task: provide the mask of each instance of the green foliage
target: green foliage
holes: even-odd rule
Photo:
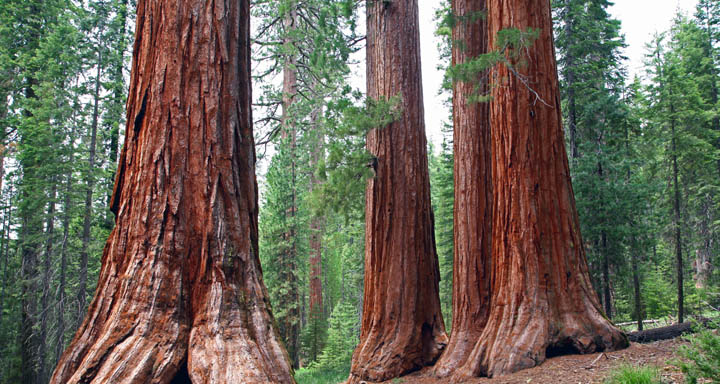
[[[330,317],[327,342],[316,363],[311,365],[310,367],[318,370],[336,372],[341,371],[349,371],[352,354],[358,342],[358,314],[354,306],[344,301],[337,304]]]
[[[700,382],[717,384],[720,383],[720,336],[715,332],[703,328],[699,333],[687,338],[690,342],[690,346],[682,346],[679,350],[679,355],[685,360],[678,363],[678,364],[685,376],[688,383],[695,384]]]
[[[328,321],[327,321],[321,308],[317,308],[309,312],[309,318],[306,325],[301,334],[301,338],[302,356],[303,360],[310,363],[315,362],[323,349],[327,338]]]
[[[360,98],[358,94],[351,94],[347,88],[344,97],[328,104],[327,118],[337,123],[333,130],[327,133],[327,156],[317,171],[324,184],[315,192],[314,201],[319,213],[327,213],[329,209],[346,217],[355,219],[364,214],[364,196],[367,179],[374,176],[373,157],[366,149],[365,138],[372,129],[386,129],[392,123],[401,118],[402,114],[400,96],[393,97],[388,100],[377,100],[367,99],[362,107],[358,105]]]
[[[18,382],[29,379],[46,382],[60,352],[69,340],[84,315],[74,299],[79,292],[79,276],[87,276],[87,297],[93,294],[103,247],[113,223],[107,205],[116,163],[110,152],[118,147],[119,139],[111,146],[109,130],[123,123],[125,99],[123,74],[129,30],[126,19],[131,3],[123,0],[76,2],[67,0],[23,1],[10,0],[0,4],[0,147],[3,159],[2,224],[4,233],[11,229],[17,241],[0,241],[0,271],[5,279],[13,275],[18,281],[1,285],[0,308],[0,382]],[[81,267],[77,256],[81,249],[83,211],[79,208],[90,185],[86,182],[91,178],[98,181],[92,186],[90,238],[88,245],[89,262],[87,268]],[[93,172],[88,165],[90,130],[96,116],[99,130]],[[66,260],[66,269],[60,272],[60,257]],[[57,329],[60,318],[65,322],[64,330]],[[118,88],[117,97],[104,97]],[[62,287],[59,282],[61,272],[66,280]],[[19,326],[22,319],[26,328]]]
[[[660,384],[661,382],[660,376],[656,367],[644,367],[629,365],[622,365],[614,370],[606,381],[607,384]]]
[[[477,80],[483,77],[487,82],[491,78],[489,74],[491,69],[499,65],[507,67],[514,76],[520,76],[517,70],[524,67],[526,63],[524,49],[532,46],[539,35],[539,31],[531,28],[524,30],[513,28],[508,28],[498,32],[495,41],[495,47],[487,53],[479,55],[465,62],[448,67],[447,78],[455,82],[474,82],[477,86],[476,94],[471,98],[470,102],[490,102],[490,92],[483,93],[480,86],[483,82]],[[497,83],[489,82],[490,87],[498,86]],[[469,20],[462,20],[463,23]],[[475,20],[471,16],[470,20]]]
[[[440,284],[439,289],[441,307],[447,331],[450,331],[452,320],[452,297],[453,275],[454,249],[454,157],[451,145],[446,137],[439,154],[435,154],[432,148],[428,151],[430,155],[429,161],[430,165],[431,193],[435,224],[435,234],[440,273]]]
[[[295,377],[298,384],[338,384],[344,382],[349,377],[349,369],[337,371],[330,371],[317,368],[303,368],[296,370]]]

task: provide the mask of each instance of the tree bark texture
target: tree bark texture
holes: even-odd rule
[[[459,81],[454,84],[453,107],[454,147],[454,183],[455,189],[454,228],[453,311],[451,334],[448,345],[435,367],[435,374],[441,377],[451,375],[460,367],[464,365],[481,335],[489,315],[491,251],[492,205],[492,192],[489,111],[489,104],[472,101],[473,96],[487,92],[487,73],[482,73],[473,81]],[[453,30],[453,65],[461,64],[488,52],[487,21],[478,15],[487,11],[486,0],[452,0],[453,15],[458,19]]]
[[[522,48],[521,59],[513,59],[515,74],[506,64],[495,67],[490,116],[493,163],[492,178],[494,201],[492,236],[491,309],[485,329],[466,364],[458,369],[457,375],[476,375],[498,376],[539,365],[546,357],[563,353],[589,353],[626,347],[629,343],[623,333],[612,325],[605,316],[591,284],[580,232],[563,135],[550,6],[549,0],[491,0],[488,4],[490,47],[496,47],[497,32],[509,28],[538,30],[539,36],[528,48]]]
[[[354,352],[349,383],[383,381],[419,369],[436,361],[447,342],[439,299],[439,267],[434,239],[422,93],[417,0],[396,0],[380,2],[367,2],[367,75],[368,97],[377,100],[387,100],[396,95],[401,96],[402,118],[386,126],[374,129],[369,133],[367,141],[369,152],[377,158],[376,176],[368,182],[366,192],[366,242],[363,313],[359,345]]]
[[[322,253],[323,243],[322,241],[326,222],[324,216],[314,216],[311,218],[310,227],[310,256],[309,260],[310,274],[309,284],[310,300],[310,316],[322,316],[324,309],[323,305],[322,280]],[[318,122],[321,110],[317,108],[311,112],[311,119],[316,140],[311,155],[311,170],[316,169],[320,161],[324,156],[324,145],[325,137],[320,128]],[[322,185],[322,181],[313,171],[310,176],[310,184],[311,192]]]
[[[98,287],[85,319],[59,364],[50,383],[170,383],[175,378],[187,377],[194,383],[294,383],[289,360],[274,328],[258,259],[257,190],[251,111],[249,25],[249,0],[189,0],[177,3],[158,0],[139,0],[137,6],[137,25],[129,96],[127,138],[121,154],[111,207],[117,220],[104,251]]]

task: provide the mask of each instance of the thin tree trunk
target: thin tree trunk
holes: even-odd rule
[[[50,198],[48,205],[45,238],[45,245],[43,267],[43,287],[41,303],[39,347],[39,357],[40,365],[38,370],[39,374],[39,379],[43,382],[48,380],[47,356],[48,322],[50,310],[50,288],[53,246],[54,235],[55,209],[55,201],[57,193],[57,185],[53,179],[52,184]]]
[[[635,315],[637,322],[638,327],[638,331],[643,331],[643,316],[641,296],[641,289],[638,268],[639,261],[637,255],[634,251],[631,258],[633,278],[634,298]]]
[[[66,280],[67,264],[66,255],[69,232],[71,201],[70,195],[72,192],[72,178],[68,172],[65,190],[63,220],[63,237],[60,252],[60,265],[58,289],[58,303],[56,316],[57,330],[55,345],[55,349],[54,362],[59,361],[64,348],[65,320]]]
[[[637,319],[638,331],[642,331],[644,325],[641,288],[639,272],[639,262],[636,248],[636,243],[634,239],[632,245],[629,249],[631,253],[631,264],[633,279],[634,301],[635,318]],[[632,156],[630,149],[630,131],[627,124],[625,126],[625,140],[626,158],[631,160]],[[626,181],[629,186],[631,183],[631,168],[627,167]]]
[[[8,254],[9,230],[11,216],[11,207],[8,206],[4,215],[2,238],[2,246],[0,246],[0,253],[3,257],[2,280],[0,283],[0,323],[1,325],[4,311],[4,304],[6,296],[5,292],[9,276],[8,275],[9,254]]]
[[[286,270],[282,271],[281,279],[288,281],[291,288],[284,301],[286,307],[284,316],[278,318],[279,327],[288,350],[294,368],[299,368],[299,341],[302,315],[299,291],[300,285],[297,277],[298,269],[298,259],[296,222],[297,206],[296,163],[297,129],[292,110],[297,94],[298,81],[293,37],[296,29],[297,19],[296,2],[290,2],[288,10],[284,20],[285,35],[284,44],[287,54],[284,58],[282,108],[283,108],[281,137],[285,144],[290,146],[290,168],[291,196],[290,206],[286,213],[287,221],[291,223],[284,235],[284,239],[290,245],[284,255]]]
[[[628,342],[624,334],[607,320],[591,283],[577,216],[562,128],[557,74],[552,34],[550,2],[546,0],[497,0],[488,3],[488,15],[490,46],[496,46],[498,32],[507,28],[534,29],[540,34],[530,47],[522,48],[521,60],[509,56],[515,73],[506,65],[498,65],[493,76],[499,83],[493,87],[490,115],[493,162],[492,175],[494,199],[492,242],[493,258],[489,320],[467,363],[456,371],[459,376],[472,375],[499,376],[541,364],[548,356],[566,353],[589,353],[626,347]]]
[[[289,359],[277,335],[263,282],[258,254],[257,190],[251,108],[249,0],[190,0],[178,4],[157,0],[138,0],[137,28],[128,105],[127,138],[121,154],[112,203],[117,222],[106,245],[97,291],[84,321],[59,363],[50,383],[163,383],[191,381],[197,383],[294,383]]]
[[[453,99],[454,155],[454,235],[453,304],[452,329],[448,346],[435,367],[436,375],[443,377],[453,374],[458,368],[464,365],[479,339],[487,321],[490,307],[492,202],[491,152],[489,116],[489,104],[474,102],[472,98],[487,91],[487,73],[482,73],[473,81],[460,81],[455,83]],[[488,52],[487,21],[478,15],[487,11],[485,0],[453,0],[452,5],[453,15],[459,20],[453,29],[453,65],[459,65]]]
[[[37,274],[38,262],[37,252],[42,246],[39,242],[39,236],[42,232],[42,212],[44,208],[42,200],[38,198],[39,194],[28,185],[22,185],[21,219],[22,227],[20,233],[21,255],[22,264],[21,269],[21,304],[22,308],[20,337],[21,341],[21,374],[23,383],[39,383],[38,372],[38,336],[35,331],[37,324],[37,300],[36,295],[39,291]],[[36,169],[38,165],[36,159],[28,159],[20,163],[25,183],[31,183],[37,179]],[[29,100],[37,99],[34,87],[39,86],[36,78],[28,78],[25,90],[25,98]],[[34,116],[29,108],[23,112],[26,119],[30,120]],[[33,138],[29,136],[21,138],[27,145]]]
[[[695,270],[695,286],[699,289],[706,289],[709,281],[712,275],[712,261],[713,239],[711,228],[712,219],[711,212],[711,208],[713,203],[711,195],[707,194],[704,200],[701,204],[699,215],[701,218],[700,220],[699,237],[701,244],[696,251]]]
[[[419,37],[418,0],[396,0],[381,2],[367,2],[367,82],[368,98],[382,101],[400,95],[402,117],[385,127],[374,129],[368,135],[367,143],[369,151],[376,159],[375,177],[368,181],[366,192],[366,225],[364,294],[360,342],[353,355],[350,383],[387,380],[434,363],[447,343],[439,299],[439,268],[434,237],[423,107]]]
[[[674,197],[674,202],[673,206],[674,210],[675,243],[676,263],[677,287],[678,311],[678,323],[684,323],[684,293],[682,247],[681,220],[681,202],[679,182],[679,174],[677,154],[676,131],[676,125],[674,117],[671,118],[672,152],[673,181]],[[674,114],[674,106],[671,106],[671,114]]]
[[[706,22],[707,42],[704,44],[706,57],[711,58],[714,64],[718,64],[713,59],[713,49],[717,42],[713,40],[712,31],[713,26],[711,22],[713,15],[709,7],[709,3],[705,5]],[[718,82],[718,71],[716,66],[712,64],[710,71],[711,71],[710,76],[713,81],[710,81],[710,87],[711,96],[710,103],[712,106],[716,106],[718,102],[718,93],[719,95],[717,80]],[[720,134],[720,117],[716,115],[712,121],[712,127]],[[720,150],[720,136],[715,142],[716,149]],[[720,178],[720,158],[717,161],[717,167],[718,175]]]
[[[65,185],[65,190],[63,206],[63,235],[60,252],[60,267],[58,289],[58,303],[56,316],[57,318],[57,329],[55,345],[55,353],[54,362],[58,362],[65,347],[65,328],[66,294],[67,254],[67,249],[69,237],[72,198],[71,200],[73,177],[72,178],[75,149],[74,142],[77,123],[73,114],[72,128],[69,137],[70,146],[68,155],[67,166],[70,167],[67,171]]]
[[[602,266],[603,282],[603,290],[605,314],[609,319],[612,319],[612,297],[611,293],[610,270],[610,266],[609,253],[607,243],[607,233],[603,230],[601,233],[601,249],[603,260]]]
[[[26,216],[22,219],[23,227],[21,234],[23,239],[22,254],[22,291],[21,340],[21,367],[23,383],[38,383],[38,339],[37,335],[34,331],[37,323],[37,305],[35,296],[38,291],[37,282],[37,257],[36,250],[38,245],[34,239],[37,235],[36,227],[31,219]]]
[[[310,265],[310,313],[317,311],[322,314],[323,308],[322,283],[322,237],[325,226],[325,216],[314,216],[311,220],[310,226],[311,232],[310,242],[311,254],[309,261]],[[324,156],[324,145],[325,137],[318,126],[319,115],[321,111],[316,109],[311,112],[311,120],[314,128],[315,140],[310,159],[310,169],[313,171],[310,176],[310,186],[311,192],[321,186],[322,180],[317,177],[315,170],[321,160]]]
[[[309,265],[310,269],[309,288],[310,296],[309,300],[310,306],[309,320],[313,323],[313,346],[311,349],[313,352],[312,361],[316,360],[320,349],[318,335],[320,326],[319,323],[324,316],[323,297],[322,247],[322,240],[325,228],[325,216],[313,215],[310,222],[310,252]],[[318,126],[319,115],[321,111],[316,108],[311,112],[311,120],[314,128],[315,144],[312,150],[310,167],[311,171],[310,180],[310,186],[311,192],[320,187],[322,182],[317,176],[315,171],[321,159],[324,158],[324,143],[325,137]]]
[[[121,24],[119,37],[120,43],[116,46],[117,52],[115,52],[121,56],[120,65],[114,68],[114,81],[124,83],[123,71],[124,67],[124,57],[126,46],[125,41],[127,25],[127,9],[129,4],[128,0],[122,0],[117,17]],[[110,141],[109,162],[112,170],[108,179],[110,184],[115,180],[116,172],[114,167],[117,166],[119,141],[120,134],[118,123],[117,129],[112,129],[110,133]],[[121,104],[124,100],[123,87],[116,87],[113,96],[115,104]],[[106,208],[106,228],[112,228],[113,223],[112,212]],[[112,192],[107,195],[107,202],[108,208],[111,204]]]
[[[568,106],[568,124],[570,139],[571,159],[575,159],[579,157],[579,153],[577,141],[577,111],[575,93],[575,58],[572,51],[569,48],[565,58],[566,62],[565,69],[567,86],[568,92],[567,96]],[[565,0],[566,12],[564,16],[564,25],[566,37],[569,41],[568,45],[574,44],[573,35],[575,21],[572,19],[570,11],[571,7],[571,0]]]
[[[605,314],[608,318],[612,319],[612,302],[611,293],[610,270],[610,263],[606,231],[603,229],[600,234],[599,247],[602,260],[602,289],[603,295],[602,300],[605,310]],[[597,175],[601,183],[604,182],[604,169],[601,162],[598,160]],[[601,213],[602,217],[606,217],[607,216]]]
[[[84,317],[86,306],[86,297],[88,268],[88,250],[90,239],[92,219],[92,202],[95,179],[94,175],[98,124],[99,118],[100,89],[101,85],[101,77],[103,64],[102,51],[98,48],[98,59],[94,93],[94,103],[89,150],[88,167],[86,182],[86,191],[83,224],[83,228],[82,247],[80,253],[80,260],[79,283],[77,301],[78,299],[78,321]]]
[[[0,284],[0,326],[2,325],[2,321],[4,308],[4,300],[6,296],[6,288],[9,277],[8,273],[9,255],[9,248],[8,244],[10,240],[9,235],[11,220],[11,215],[12,211],[9,204],[3,217],[4,221],[3,234],[3,241],[2,246],[0,249],[0,254],[2,255],[4,262],[2,273],[2,281]],[[5,340],[0,340],[0,351],[4,351],[6,342]],[[0,372],[0,382],[3,382],[5,374],[2,369]]]

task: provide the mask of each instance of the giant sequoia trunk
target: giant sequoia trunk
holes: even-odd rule
[[[473,80],[455,82],[453,100],[454,151],[454,183],[455,187],[454,230],[453,311],[452,331],[448,345],[435,368],[437,376],[447,376],[464,364],[478,341],[488,317],[489,309],[492,199],[489,111],[489,104],[474,102],[472,98],[487,91],[487,73],[481,73]],[[486,20],[479,14],[486,11],[486,0],[453,0],[452,9],[457,21],[453,30],[453,65],[459,65],[487,52],[488,41]]]
[[[447,342],[439,300],[439,272],[433,232],[422,93],[417,0],[396,0],[389,2],[368,2],[367,49],[367,81],[369,98],[384,100],[401,95],[402,118],[387,126],[372,130],[368,137],[368,148],[374,157],[376,176],[368,182],[366,193],[366,244],[363,313],[360,342],[354,353],[349,383],[386,380],[420,368],[435,361]]]
[[[491,46],[496,46],[497,33],[506,28],[536,29],[540,37],[529,47],[522,50],[520,62],[514,66],[515,74],[506,66],[496,66],[490,114],[493,162],[492,177],[494,200],[492,235],[491,307],[487,323],[478,343],[464,365],[457,372],[464,375],[500,375],[539,365],[549,356],[569,352],[588,353],[625,347],[628,343],[623,333],[614,327],[605,316],[591,285],[577,217],[562,129],[556,65],[554,57],[550,4],[549,0],[490,0],[488,4],[488,21]]]
[[[97,291],[85,320],[58,364],[51,383],[170,383],[173,379],[204,383],[293,383],[290,364],[274,328],[258,259],[257,238],[257,187],[254,170],[255,157],[251,124],[250,93],[249,0],[191,0],[178,3],[156,0],[139,0],[137,6],[137,28],[128,105],[127,139],[121,154],[112,205],[117,221],[105,248]]]

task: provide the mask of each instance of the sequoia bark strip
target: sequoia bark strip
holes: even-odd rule
[[[377,158],[376,176],[368,182],[366,193],[366,242],[363,313],[360,342],[354,353],[349,383],[386,380],[434,363],[447,342],[439,300],[439,269],[434,239],[431,205],[422,93],[417,0],[396,0],[389,2],[368,2],[367,31],[367,76],[368,98],[386,100],[397,95],[401,96],[402,117],[397,121],[369,133],[367,143],[370,153]]]
[[[127,138],[121,154],[111,207],[117,220],[104,251],[98,287],[86,318],[59,363],[50,383],[169,383],[176,377],[186,376],[194,383],[293,383],[291,364],[274,328],[258,259],[257,188],[250,102],[249,0],[189,0],[178,3],[155,0],[137,1],[137,26],[129,96]]]
[[[457,81],[454,86],[453,105],[454,151],[455,156],[454,171],[455,197],[454,220],[453,321],[448,346],[435,367],[435,374],[442,377],[452,374],[456,369],[464,364],[480,337],[488,318],[489,309],[491,253],[492,203],[491,157],[490,146],[489,104],[472,101],[473,96],[487,92],[487,73],[482,73],[473,81]],[[463,63],[488,52],[487,22],[485,18],[486,0],[453,0],[452,9],[457,21],[453,30],[453,66]]]
[[[549,355],[572,352],[587,353],[626,347],[629,343],[623,333],[612,325],[603,314],[599,301],[591,285],[579,225],[571,183],[561,121],[557,71],[552,35],[550,4],[549,0],[490,0],[488,4],[490,47],[496,46],[497,32],[509,28],[538,30],[539,36],[528,48],[522,48],[520,63],[512,67],[519,73],[515,75],[507,65],[496,66],[490,114],[493,162],[492,175],[494,200],[492,242],[493,259],[489,318],[479,342],[458,374],[498,376],[538,365]]]
[[[323,312],[322,276],[322,239],[325,227],[325,217],[314,215],[311,220],[310,225],[311,234],[310,237],[310,246],[311,254],[309,259],[310,269],[310,280],[309,284],[310,300],[310,316],[322,316]],[[320,161],[324,156],[324,142],[325,138],[318,123],[321,110],[317,108],[311,112],[311,119],[314,132],[315,130],[316,139],[314,147],[312,151],[310,160],[311,170],[316,169]],[[313,171],[310,177],[310,184],[311,192],[322,185],[322,181]]]

